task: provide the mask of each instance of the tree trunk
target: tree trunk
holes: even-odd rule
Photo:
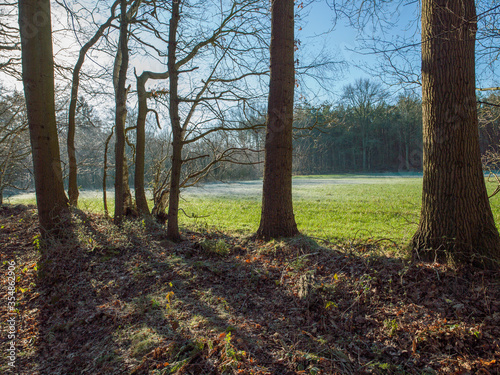
[[[424,0],[422,6],[422,78],[424,153],[424,173],[421,217],[419,227],[412,241],[414,257],[428,261],[438,260],[452,263],[469,262],[497,268],[500,257],[500,240],[489,203],[481,163],[475,90],[475,50],[476,16],[474,0]]]
[[[79,80],[79,69],[77,73],[77,68],[76,65],[73,74],[73,79],[71,96],[69,110],[67,144],[68,161],[69,165],[68,188],[69,204],[74,207],[77,207],[79,194],[77,179],[77,164],[75,143],[76,123],[75,116],[76,118],[76,109]]]
[[[176,65],[176,42],[178,24],[180,17],[180,13],[179,8],[180,4],[180,0],[173,0],[172,7],[172,14],[170,22],[168,52],[168,67],[170,95],[169,102],[170,106],[169,111],[172,129],[173,150],[172,157],[172,164],[170,185],[167,230],[167,239],[177,242],[181,240],[178,223],[179,196],[180,194],[180,182],[182,163],[183,132],[180,123],[178,89],[178,73]]]
[[[126,102],[127,98],[126,79],[129,59],[128,48],[128,31],[127,0],[121,0],[121,15],[119,45],[115,62],[114,76],[116,108],[115,119],[116,140],[115,147],[115,214],[114,219],[115,223],[120,223],[123,217],[131,208],[131,195],[128,186],[128,174],[125,155],[125,126],[127,114]]]
[[[134,183],[136,204],[139,213],[147,215],[150,213],[146,197],[145,190],[144,176],[145,170],[145,126],[148,109],[147,104],[147,93],[145,87],[147,79],[143,74],[137,78],[138,110],[136,132],[136,157]]]
[[[292,190],[292,135],[294,88],[295,84],[294,69],[294,0],[272,0],[271,57],[270,72],[270,89],[268,101],[268,110],[266,140],[262,208],[260,225],[257,232],[257,237],[264,239],[293,236],[299,234],[293,213]]]
[[[78,202],[79,193],[77,179],[77,166],[75,142],[76,124],[76,113],[80,76],[80,72],[84,62],[88,50],[100,39],[104,32],[111,24],[115,17],[114,14],[118,1],[115,1],[112,8],[112,13],[109,19],[103,24],[100,27],[94,35],[80,50],[78,59],[73,70],[72,86],[68,117],[68,126],[67,147],[69,166],[69,180],[68,193],[70,205],[76,207]]]
[[[67,211],[68,201],[64,191],[55,114],[54,89],[54,76],[53,55],[51,33],[51,16],[49,0],[19,0],[19,21],[22,49],[22,56],[23,78],[32,151],[35,183],[39,220],[42,232],[44,236],[61,224],[63,214]]]
[[[410,171],[409,153],[409,149],[410,145],[408,140],[405,144],[405,162],[406,170],[409,171]]]
[[[177,242],[181,240],[180,232],[179,231],[178,218],[180,191],[180,183],[182,163],[182,136],[179,131],[173,131],[173,147],[171,177],[169,195],[168,217],[167,228],[167,237],[172,241]]]
[[[107,217],[108,219],[109,215],[107,200],[107,181],[108,159],[108,154],[109,144],[113,135],[114,131],[114,127],[112,127],[110,135],[107,138],[105,144],[104,156],[103,165],[103,179],[102,183],[103,189],[103,206],[106,219]]]
[[[145,190],[144,173],[145,175],[145,132],[146,120],[148,112],[147,99],[151,97],[151,93],[146,91],[146,84],[149,79],[167,79],[169,76],[168,72],[156,73],[144,71],[140,76],[136,77],[137,83],[138,105],[138,110],[136,130],[136,157],[134,182],[136,203],[139,213],[149,215],[150,213],[146,197]],[[164,210],[161,211],[163,214]]]
[[[367,170],[367,136],[362,131],[362,168],[365,173]]]
[[[169,189],[165,189],[160,192],[160,193],[158,198],[155,198],[155,202],[154,206],[152,210],[152,215],[155,217],[156,221],[164,225],[168,218],[168,216],[165,212],[168,206],[169,194]]]

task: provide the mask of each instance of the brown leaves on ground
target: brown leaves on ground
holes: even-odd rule
[[[383,253],[387,250],[379,245],[341,246],[321,246],[306,237],[266,243],[218,232],[183,232],[187,240],[176,245],[165,239],[163,227],[141,220],[125,222],[120,229],[100,216],[74,212],[74,225],[68,227],[64,241],[39,243],[34,207],[8,206],[0,210],[0,238],[2,269],[6,275],[6,262],[15,260],[17,283],[17,369],[20,374],[396,374],[500,374],[500,282],[498,274],[474,269],[453,269],[437,264],[411,264]],[[7,300],[6,277],[2,277],[1,322],[5,325]],[[5,371],[7,339],[3,335],[0,342],[1,372]]]

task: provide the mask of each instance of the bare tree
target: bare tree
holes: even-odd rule
[[[0,206],[3,202],[3,196],[5,189],[14,189],[18,190],[28,188],[29,181],[22,177],[28,176],[31,168],[31,150],[29,146],[29,138],[28,123],[25,114],[26,110],[24,97],[20,93],[14,92],[14,93],[0,97]]]
[[[162,79],[168,79],[169,75],[168,72],[158,73],[148,71],[144,71],[140,76],[136,75],[138,104],[138,110],[136,130],[136,155],[134,183],[136,203],[139,213],[144,214],[149,214],[149,209],[146,197],[144,177],[145,175],[145,166],[146,120],[147,116],[150,111],[155,113],[157,122],[159,127],[159,117],[157,112],[148,108],[147,100],[155,95],[150,91],[145,90],[148,80],[153,79],[157,80]]]
[[[0,71],[18,79],[21,79],[20,65],[21,59],[20,53],[21,49],[21,42],[19,36],[19,29],[16,21],[17,17],[17,1],[4,1],[0,9]]]
[[[344,87],[343,98],[346,103],[348,112],[359,131],[361,139],[362,161],[362,170],[366,172],[369,168],[369,154],[370,148],[369,144],[370,136],[370,131],[375,118],[380,110],[385,104],[384,99],[386,95],[380,84],[374,82],[367,79],[358,79],[354,84],[350,84]]]
[[[190,185],[190,181],[197,181],[207,174],[212,166],[223,161],[235,161],[234,156],[240,151],[233,148],[223,150],[213,149],[212,156],[205,154],[183,157],[183,148],[203,139],[208,135],[217,132],[242,130],[226,116],[229,106],[236,106],[252,108],[253,102],[261,97],[262,92],[251,88],[249,82],[267,74],[261,54],[265,49],[265,43],[261,33],[266,31],[260,22],[262,14],[262,2],[258,0],[249,0],[244,2],[230,1],[227,9],[221,4],[220,24],[212,31],[194,30],[192,40],[178,31],[182,22],[193,18],[192,14],[183,13],[183,7],[193,10],[193,4],[176,0],[172,4],[172,14],[169,27],[168,54],[168,103],[172,140],[172,154],[168,175],[170,180],[167,189],[156,195],[161,200],[155,203],[154,211],[160,219],[168,197],[168,212],[167,237],[175,242],[181,239],[178,222],[180,188]],[[191,172],[183,171],[183,164],[205,158],[209,160],[201,170]],[[210,55],[208,67],[202,68],[196,65],[197,58],[206,62]],[[183,87],[179,82],[186,76],[188,84]],[[187,21],[182,31],[189,30]],[[204,37],[200,40],[200,31]],[[184,37],[179,40],[178,35]],[[245,54],[249,60],[244,59]]]
[[[111,7],[111,15],[98,29],[92,37],[84,44],[80,50],[78,58],[73,69],[72,77],[71,94],[69,106],[68,119],[67,147],[69,166],[68,189],[69,202],[73,206],[77,206],[79,193],[78,189],[77,174],[77,164],[75,143],[76,123],[76,114],[78,95],[80,80],[80,72],[88,52],[103,35],[105,31],[109,28],[116,17],[115,12],[120,1],[116,0]],[[71,11],[72,16],[74,16]]]
[[[179,68],[176,64],[177,32],[180,16],[180,0],[173,0],[172,7],[172,14],[170,22],[168,50],[169,96],[169,112],[172,131],[172,143],[173,147],[172,152],[172,165],[170,177],[169,201],[167,235],[169,239],[178,242],[181,238],[178,223],[178,214],[180,190],[180,185],[182,161],[182,145],[184,134],[179,113],[179,105],[178,84]]]

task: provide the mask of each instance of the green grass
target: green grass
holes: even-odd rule
[[[346,240],[388,237],[398,242],[404,242],[412,235],[416,228],[421,196],[421,178],[405,178],[403,179],[362,179],[360,184],[337,184],[302,186],[294,188],[294,210],[299,230],[308,235],[333,240]],[[180,220],[183,225],[201,225],[214,226],[224,231],[252,232],[257,229],[260,217],[260,197],[236,198],[224,197],[223,199],[211,197],[202,198],[188,195],[182,205],[186,213],[200,216],[211,215],[205,218],[191,219],[181,214]],[[343,178],[352,179],[351,175]]]
[[[361,176],[345,175],[333,177],[343,179],[360,179],[358,184],[329,184],[313,186],[302,186],[294,188],[294,210],[299,230],[304,234],[336,241],[342,241],[389,238],[399,243],[407,243],[416,230],[420,213],[422,178],[381,178]],[[197,225],[215,227],[222,231],[252,232],[257,230],[260,218],[261,197],[253,196],[245,198],[187,196],[181,204],[186,213],[201,216],[210,215],[206,218],[190,219],[180,213],[180,224],[187,226]],[[500,194],[490,199],[496,222],[500,224]],[[300,179],[331,178],[333,176],[301,176]],[[496,185],[488,182],[488,191],[493,191]]]
[[[296,218],[299,227],[304,228],[304,232],[309,235],[338,240],[347,240],[372,237],[379,238],[387,237],[399,241],[405,241],[412,235],[416,228],[421,197],[421,179],[401,180],[380,181],[376,180],[372,183],[365,181],[357,185],[329,185],[307,191],[298,190],[304,194],[297,199],[295,204]]]
[[[293,178],[296,182],[311,180],[311,185],[298,184],[294,188],[294,210],[299,230],[306,235],[337,241],[344,241],[389,238],[398,243],[405,243],[410,239],[416,228],[420,211],[422,182],[421,177],[389,178],[382,175],[345,175],[325,176],[299,176]],[[246,195],[233,196],[223,192],[217,194],[187,193],[182,195],[180,206],[189,215],[193,215],[198,218],[189,218],[180,211],[179,215],[180,223],[184,228],[215,228],[221,231],[244,233],[252,233],[257,229],[260,218],[261,196],[254,193]],[[102,201],[100,197],[89,198],[82,194],[79,203],[81,209],[102,213]],[[490,199],[496,222],[500,224],[500,194]],[[34,203],[34,198],[11,198],[10,203]],[[113,202],[112,195],[108,195],[109,214],[113,214]],[[325,183],[325,179],[337,179],[344,183]],[[487,183],[490,192],[495,189],[496,183]]]

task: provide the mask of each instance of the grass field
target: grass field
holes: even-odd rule
[[[35,207],[8,204],[0,209],[0,262],[15,275],[16,314],[0,308],[0,321],[7,321],[16,315],[22,324],[16,326],[16,367],[26,373],[55,374],[302,374],[499,374],[500,300],[500,279],[497,271],[410,260],[408,251],[382,239],[389,238],[403,245],[415,231],[419,211],[422,179],[416,176],[302,176],[294,179],[295,212],[300,230],[314,238],[302,237],[265,242],[238,233],[252,233],[258,227],[262,181],[246,181],[223,184],[208,184],[183,192],[182,208],[189,214],[208,217],[190,218],[180,215],[187,239],[176,244],[166,239],[164,228],[138,220],[127,220],[119,227],[98,213],[74,212],[74,224],[65,229],[62,241],[40,238]],[[102,213],[101,192],[81,191],[80,209]],[[0,339],[0,373],[8,372],[9,341]],[[34,203],[33,196],[26,195],[10,199],[10,203]],[[499,195],[491,200],[497,221],[500,215]],[[319,236],[332,242],[319,241]]]
[[[294,209],[299,230],[306,235],[323,238],[333,241],[344,241],[388,238],[398,243],[406,243],[416,229],[420,209],[422,182],[421,177],[404,177],[380,175],[323,175],[319,176],[298,176],[294,178]],[[187,228],[209,227],[228,232],[250,233],[256,230],[259,224],[261,197],[261,181],[249,181],[226,184],[209,184],[183,192],[181,199],[181,207],[190,218],[180,212],[180,225]],[[81,193],[80,208],[91,211],[102,211],[102,193]],[[500,194],[490,200],[497,223],[500,223]],[[22,195],[10,198],[10,203],[34,203],[33,196]],[[113,196],[111,192],[108,196],[109,208],[113,208]],[[492,182],[487,183],[489,191],[493,191],[496,185]]]
[[[294,186],[294,209],[299,229],[305,234],[332,240],[348,240],[373,237],[377,238],[388,237],[402,242],[414,231],[418,213],[420,200],[421,179],[381,179],[360,177],[355,183],[328,183],[329,179],[324,179],[324,182]],[[183,224],[193,223],[216,226],[222,230],[237,231],[254,231],[258,228],[260,213],[260,195],[238,196],[226,196],[222,197],[187,193],[183,205],[186,213],[200,216],[211,215],[207,217],[193,220],[181,215]],[[344,182],[351,176],[339,178]],[[311,176],[309,181],[315,181]]]

